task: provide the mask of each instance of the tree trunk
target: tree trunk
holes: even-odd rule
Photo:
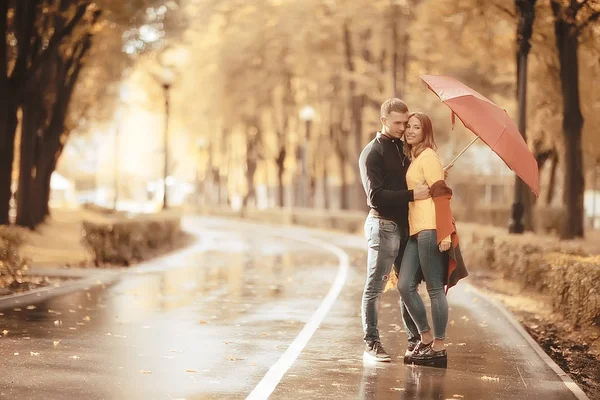
[[[554,156],[551,159],[551,164],[550,175],[546,200],[546,204],[550,206],[552,204],[556,190],[556,178],[558,163],[559,162],[558,153],[555,152]]]
[[[38,222],[33,207],[34,199],[38,200],[41,192],[37,191],[34,182],[37,178],[38,171],[36,167],[37,158],[40,154],[39,152],[41,145],[40,141],[41,137],[38,132],[45,124],[46,118],[44,105],[41,100],[43,98],[42,94],[48,87],[40,88],[37,84],[36,87],[29,91],[23,106],[23,115],[21,127],[21,135],[17,211],[16,224],[27,228],[32,229],[36,226]]]
[[[328,181],[329,175],[328,164],[327,160],[324,160],[323,178],[323,186],[324,208],[326,209],[330,209],[331,207],[330,190]]]
[[[286,151],[285,146],[281,146],[276,160],[277,169],[278,185],[278,207],[285,207],[285,192],[284,181],[285,165]]]
[[[518,124],[519,130],[522,135],[526,143],[527,141],[526,129],[527,105],[528,57],[531,47],[530,40],[532,35],[535,16],[535,6],[536,0],[515,0],[515,6],[518,15],[517,28],[517,41],[518,47],[516,55],[517,73],[517,96],[519,112],[518,113],[519,119]],[[533,222],[532,211],[533,201],[532,196],[525,184],[519,177],[515,175],[514,201],[512,206],[510,219],[508,229],[510,233],[522,234],[525,230],[533,231]]]
[[[576,26],[562,14],[561,4],[553,0],[552,7],[555,17],[555,29],[556,43],[559,55],[560,73],[563,98],[563,130],[565,146],[564,204],[566,205],[567,218],[562,227],[560,235],[561,239],[571,239],[584,236],[584,205],[583,201],[584,183],[582,159],[581,137],[583,125],[583,118],[580,107],[578,71],[578,35]]]
[[[36,120],[34,118],[23,118],[21,129],[20,158],[19,163],[18,195],[17,202],[17,211],[16,224],[31,229],[35,228],[35,223],[33,218],[31,204],[32,190],[32,185],[34,169],[34,142],[35,136],[29,133],[33,129],[35,131]],[[24,111],[22,115],[29,117],[29,113]]]
[[[243,200],[243,206],[246,208],[250,199],[254,199],[256,203],[256,194],[255,183],[254,179],[257,166],[256,160],[248,159],[247,162],[246,181],[247,179],[247,192]]]
[[[1,91],[0,100],[0,225],[4,225],[9,223],[10,200],[12,193],[11,187],[12,183],[13,164],[14,154],[15,136],[17,125],[17,103],[14,95],[14,91],[6,91],[8,92]]]
[[[348,181],[346,169],[346,158],[344,154],[339,154],[340,172],[340,177],[341,181],[340,188],[340,208],[343,210],[350,210],[349,198],[349,194]]]

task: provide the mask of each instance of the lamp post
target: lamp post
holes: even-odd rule
[[[162,207],[165,211],[168,207],[168,187],[167,182],[169,174],[169,133],[170,101],[170,89],[174,80],[174,73],[172,69],[168,67],[163,67],[160,77],[164,95],[165,113],[164,131],[163,140],[164,161],[163,178],[163,205]]]
[[[517,37],[518,51],[517,68],[518,94],[517,92],[519,113],[518,123],[518,127],[526,143],[527,81],[527,73],[528,57],[531,46],[530,42],[535,15],[535,6],[536,0],[515,0],[515,4],[519,12],[519,20]],[[527,194],[525,185],[518,176],[515,175],[514,201],[511,210],[511,215],[508,227],[509,233],[523,234],[525,228],[523,220],[525,209],[525,197]],[[529,207],[529,213],[532,209]]]
[[[305,137],[301,145],[301,194],[300,198],[302,207],[307,207],[309,203],[308,199],[309,195],[308,165],[309,162],[308,145],[310,141],[311,125],[316,116],[316,111],[312,107],[307,105],[300,110],[299,117],[302,121],[305,121],[306,128]]]

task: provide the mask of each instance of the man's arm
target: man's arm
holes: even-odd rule
[[[362,178],[365,183],[365,187],[370,204],[376,208],[382,207],[397,206],[403,204],[408,204],[408,202],[414,201],[414,192],[411,190],[390,190],[384,189],[383,158],[379,152],[372,150],[366,159],[365,165],[361,165],[361,172]]]

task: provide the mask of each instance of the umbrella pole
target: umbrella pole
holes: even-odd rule
[[[448,171],[449,170],[453,167],[455,163],[476,141],[480,139],[479,136],[477,136],[451,161],[451,163],[444,168],[444,171]]]

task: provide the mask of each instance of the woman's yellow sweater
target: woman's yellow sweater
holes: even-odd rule
[[[436,182],[440,180],[444,180],[444,173],[442,164],[436,152],[432,148],[427,148],[412,161],[407,171],[406,177],[408,189],[413,190],[418,184],[426,184],[430,187]],[[416,234],[424,230],[436,230],[436,215],[435,204],[431,197],[424,200],[416,200],[409,203],[409,228],[411,236]],[[448,236],[444,241],[450,241]]]

